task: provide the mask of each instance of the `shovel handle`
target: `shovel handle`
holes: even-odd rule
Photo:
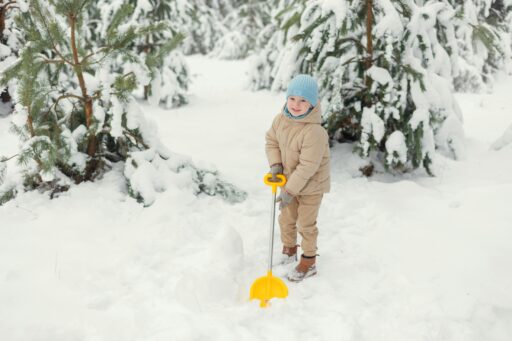
[[[272,193],[277,193],[277,189],[278,187],[282,187],[286,184],[287,180],[285,175],[283,174],[277,174],[276,177],[281,181],[276,182],[272,181],[273,177],[271,173],[269,173],[264,176],[264,183],[267,185],[272,187]]]

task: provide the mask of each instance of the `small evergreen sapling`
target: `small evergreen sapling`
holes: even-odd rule
[[[112,163],[125,160],[125,175],[130,192],[148,206],[155,200],[154,193],[165,189],[154,175],[168,170],[180,171],[179,162],[171,159],[172,155],[160,142],[155,124],[147,120],[133,96],[133,91],[151,79],[150,66],[158,67],[173,43],[161,42],[162,53],[155,50],[150,53],[155,63],[148,65],[145,57],[133,50],[133,41],[142,41],[149,35],[157,34],[168,29],[167,24],[162,22],[142,24],[133,20],[134,7],[126,3],[120,3],[107,26],[91,34],[90,30],[91,8],[98,3],[90,0],[29,0],[29,10],[19,15],[16,24],[26,40],[16,63],[2,74],[2,84],[15,84],[14,98],[15,108],[12,127],[23,143],[16,158],[23,172],[23,185],[0,181],[0,195],[4,201],[20,190],[49,189],[54,193],[64,190],[72,184],[95,179],[111,167]],[[207,179],[210,184],[218,184],[213,193],[233,192],[232,201],[243,200],[245,193],[220,180],[214,174]],[[204,183],[204,178],[192,178],[193,183]],[[206,185],[199,192],[211,193]],[[5,166],[1,166],[1,176],[5,175]],[[123,63],[121,70],[118,66],[120,59]],[[196,169],[192,164],[188,163],[190,169]]]

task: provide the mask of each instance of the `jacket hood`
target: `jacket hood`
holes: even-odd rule
[[[298,119],[294,119],[288,118],[284,112],[286,105],[287,104],[284,105],[282,110],[282,114],[285,118],[285,119],[289,120],[293,122],[306,123],[313,123],[320,124],[322,123],[321,110],[321,106],[319,102],[308,115],[302,118]]]

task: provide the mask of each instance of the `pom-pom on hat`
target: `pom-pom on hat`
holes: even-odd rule
[[[316,80],[312,77],[308,75],[304,74],[299,74],[292,79],[288,85],[287,92],[287,98],[291,96],[299,96],[304,98],[310,102],[314,106],[316,106],[318,101],[318,86]]]

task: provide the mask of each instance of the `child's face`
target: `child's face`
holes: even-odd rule
[[[289,96],[287,102],[287,107],[290,113],[294,116],[298,116],[304,114],[312,107],[311,103],[302,97],[298,96]]]

